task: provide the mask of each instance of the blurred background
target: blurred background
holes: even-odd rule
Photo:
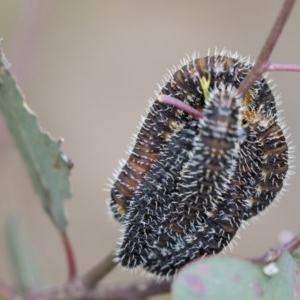
[[[76,163],[72,173],[74,197],[66,203],[70,217],[69,231],[76,254],[79,269],[82,273],[104,257],[114,247],[119,234],[119,227],[109,216],[106,202],[109,198],[109,192],[104,190],[108,181],[118,164],[118,160],[126,157],[125,152],[138,123],[148,104],[148,100],[168,68],[178,64],[182,57],[196,50],[205,56],[208,49],[220,49],[224,47],[255,59],[263,44],[283,1],[237,0],[217,1],[191,0],[187,1],[171,0],[160,1],[118,0],[90,0],[86,1],[72,0],[0,0],[0,35],[3,39],[2,46],[30,106],[37,113],[41,126],[57,138],[64,137],[63,150]],[[6,249],[3,229],[6,218],[12,212],[17,214],[42,270],[45,284],[58,283],[66,279],[65,258],[59,236],[44,213],[34,192],[18,152],[6,129],[4,122],[0,119],[0,275],[10,281],[14,280]],[[299,173],[299,150],[296,150],[294,163],[296,174],[291,178],[287,191],[278,204],[256,222],[251,222],[247,229],[239,232],[240,238],[234,248],[234,255],[257,257],[270,247],[277,245],[278,235],[281,230],[288,229],[295,233],[300,232]],[[276,90],[282,95],[282,109],[294,145],[300,145],[299,126],[299,97],[300,73],[279,72],[270,74],[277,86]],[[300,63],[300,41],[299,37],[300,23],[300,6],[298,2],[272,55],[272,61],[279,63]],[[105,281],[123,281],[138,276],[117,268]]]

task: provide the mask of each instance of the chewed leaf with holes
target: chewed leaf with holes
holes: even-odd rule
[[[263,268],[248,261],[235,258],[225,257],[213,257],[198,261],[182,269],[173,283],[172,292],[174,300],[201,300],[230,300],[234,299],[253,300],[295,300],[300,299],[300,281],[299,274],[296,263],[289,253],[285,253],[273,266],[269,266],[273,271],[266,274]]]
[[[0,109],[6,121],[7,125],[26,164],[34,186],[42,202],[44,208],[60,231],[64,231],[67,222],[67,218],[64,204],[64,200],[71,197],[71,192],[69,179],[71,163],[60,151],[60,142],[54,140],[46,133],[41,129],[37,121],[37,117],[31,112],[24,101],[23,97],[14,79],[10,74],[8,64],[3,54],[0,49]]]

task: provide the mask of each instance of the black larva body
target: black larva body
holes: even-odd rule
[[[155,101],[150,110],[137,137],[136,143],[129,158],[112,188],[111,208],[114,215],[124,226],[124,232],[117,254],[119,262],[125,267],[132,268],[140,266],[150,272],[159,275],[172,275],[181,267],[192,259],[221,251],[231,240],[243,221],[248,219],[266,208],[273,200],[282,187],[288,168],[288,149],[284,135],[278,123],[275,99],[265,79],[258,80],[242,100],[237,95],[237,88],[251,69],[251,65],[237,58],[219,55],[190,60],[172,75],[160,92],[186,102],[203,113],[203,119],[197,120],[180,110]],[[204,86],[203,79],[209,86]]]

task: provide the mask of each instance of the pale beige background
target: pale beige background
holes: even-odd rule
[[[168,68],[178,63],[183,56],[197,50],[205,56],[208,48],[225,47],[255,58],[283,1],[266,0],[188,1],[170,0],[134,1],[108,0],[103,1],[13,0],[0,0],[0,35],[4,38],[3,47],[31,107],[38,114],[41,125],[55,136],[64,138],[63,150],[76,162],[72,177],[74,196],[67,204],[70,215],[69,231],[73,242],[80,272],[84,271],[102,258],[112,249],[119,234],[117,225],[108,217],[106,204],[109,194],[103,190],[108,179],[124,154],[141,115],[145,110],[156,86]],[[61,282],[66,276],[65,261],[59,237],[42,210],[29,181],[18,153],[1,120],[0,138],[0,275],[10,280],[12,276],[4,244],[3,229],[5,218],[11,212],[17,213],[37,255],[47,284]],[[269,213],[240,233],[241,238],[233,251],[240,256],[255,256],[263,253],[268,247],[276,245],[277,235],[281,229],[290,229],[295,232],[300,232],[299,169],[297,166],[287,192],[277,207],[271,209]],[[299,101],[300,73],[271,73],[277,85],[277,89],[282,95],[284,115],[295,145],[300,145],[299,128]],[[272,57],[273,62],[300,63],[300,6],[298,2]],[[117,270],[106,280],[126,280],[131,277],[130,273]],[[296,150],[294,165],[299,165],[299,154]]]

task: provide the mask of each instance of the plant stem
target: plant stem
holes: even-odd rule
[[[77,274],[76,262],[72,246],[71,241],[70,241],[66,231],[62,233],[62,239],[66,257],[67,261],[68,271],[68,278],[69,282],[74,280],[76,278]]]
[[[140,280],[127,283],[114,283],[102,285],[95,289],[86,290],[78,283],[73,282],[72,284],[69,283],[61,286],[49,288],[39,291],[37,291],[29,295],[21,300],[78,300],[86,299],[93,300],[145,300],[150,297],[162,294],[169,293],[171,288],[171,281],[160,281],[153,279],[145,281]]]
[[[151,297],[167,293],[169,293],[171,288],[171,282],[167,281],[147,280],[149,281],[142,281],[134,282],[124,285],[118,285],[114,284],[90,291],[85,297],[91,300],[117,300],[115,299],[122,300],[145,300]]]
[[[195,118],[198,119],[202,118],[202,114],[196,109],[192,107],[188,104],[180,100],[168,95],[167,95],[162,94],[158,96],[158,101],[160,101],[160,102],[170,106],[173,106],[189,114]]]
[[[114,253],[112,250],[112,252],[108,254],[105,258],[86,273],[81,278],[83,286],[87,289],[91,289],[95,287],[98,282],[103,278],[112,270],[116,267],[117,263],[113,261],[114,257]]]
[[[300,246],[300,234],[298,234],[292,239],[288,242],[284,244],[280,247],[277,249],[272,249],[268,250],[265,254],[260,257],[256,258],[254,258],[248,259],[252,262],[259,265],[266,265],[270,263],[275,261],[283,255],[283,253],[288,252],[292,253],[294,251]]]
[[[295,0],[285,0],[285,1],[281,10],[266,41],[258,57],[258,58],[251,71],[246,77],[241,84],[238,90],[242,97],[244,96],[254,83],[262,74],[265,70],[265,67],[268,63],[271,54],[277,42],[279,37],[290,14],[295,3]]]
[[[284,64],[268,63],[270,64],[266,64],[264,70],[267,71],[289,71],[300,72],[300,65],[292,64]]]
[[[108,273],[116,265],[112,263],[112,252],[100,263],[85,275],[75,281],[58,286],[39,291],[35,291],[30,295],[23,299],[30,300],[79,300],[83,299],[98,300],[144,300],[149,297],[169,292],[171,287],[172,281],[159,281],[155,280],[141,281],[137,281],[121,284],[110,284],[100,285],[97,289],[93,289],[96,283]],[[294,238],[277,249],[272,249],[268,251],[261,257],[247,259],[250,261],[259,265],[266,265],[278,259],[286,252],[292,253],[294,251],[300,246],[300,234],[294,237]],[[102,272],[102,277],[98,275]]]

